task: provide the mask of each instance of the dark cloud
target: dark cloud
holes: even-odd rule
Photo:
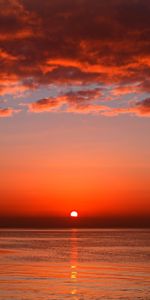
[[[0,0],[0,33],[1,49],[0,53],[1,59],[0,77],[4,79],[0,88],[2,96],[7,91],[5,79],[8,85],[12,81],[19,82],[19,86],[30,89],[40,87],[40,85],[47,85],[51,83],[62,84],[66,83],[85,84],[91,83],[107,85],[117,85],[121,93],[122,86],[126,85],[135,84],[139,85],[139,92],[148,91],[148,86],[147,84],[150,80],[150,19],[150,2],[147,0],[116,0],[102,1],[92,0],[78,0],[74,1],[66,0],[46,0],[41,2],[41,0],[7,0],[9,1]],[[13,93],[12,89],[9,93]],[[78,102],[77,94],[76,98]]]
[[[140,84],[139,83],[139,88],[143,91],[147,92],[148,94],[150,91],[150,79],[148,80],[146,80]]]
[[[150,98],[146,98],[148,99],[145,99],[142,101],[137,102],[136,106],[138,111],[141,115],[150,115]]]

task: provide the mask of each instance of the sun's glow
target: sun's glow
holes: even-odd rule
[[[70,214],[71,217],[78,217],[78,212],[76,211],[72,211]]]

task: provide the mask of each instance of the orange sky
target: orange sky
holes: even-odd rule
[[[128,120],[128,125],[126,125],[127,119],[121,120],[100,120],[96,117],[75,118],[73,123],[71,119],[65,119],[63,129],[61,124],[62,116],[56,116],[58,123],[57,128],[47,127],[47,122],[50,116],[46,115],[47,120],[37,118],[33,120],[31,116],[28,120],[28,125],[24,128],[24,122],[19,121],[20,127],[17,129],[18,120],[13,120],[14,128],[10,127],[5,121],[5,131],[7,126],[7,139],[4,133],[2,137],[3,146],[1,149],[1,180],[0,184],[1,192],[1,214],[10,214],[33,215],[40,214],[50,215],[52,214],[64,216],[68,215],[69,211],[73,209],[79,210],[80,214],[84,216],[88,215],[91,216],[99,214],[101,216],[107,215],[126,214],[132,215],[148,213],[149,209],[149,195],[150,191],[149,182],[149,155],[148,157],[149,142],[142,132],[139,135],[139,139],[135,138],[135,131],[139,123],[139,120]],[[146,130],[148,123],[147,121],[140,120],[142,128]],[[42,123],[40,137],[36,129],[37,124]],[[142,142],[143,147],[139,146]]]

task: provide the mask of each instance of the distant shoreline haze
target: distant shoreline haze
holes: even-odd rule
[[[5,217],[0,217],[0,228],[73,228],[71,227],[80,228],[110,228],[114,227],[119,228],[150,228],[150,216],[118,217],[80,217],[76,219],[72,219],[70,216],[66,217],[56,217],[52,216],[48,217],[32,217],[20,216],[12,217],[13,216]]]

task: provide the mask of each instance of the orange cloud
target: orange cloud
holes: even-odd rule
[[[100,106],[96,105],[92,105],[88,103],[92,102],[97,99],[101,96],[101,92],[100,89],[96,88],[97,89],[89,90],[71,91],[63,95],[57,96],[59,97],[47,98],[41,99],[27,105],[29,107],[29,111],[32,112],[54,111],[56,111],[56,109],[61,108],[63,104],[67,104],[68,108],[64,111],[71,112],[84,112],[97,111],[101,110]]]
[[[49,98],[41,99],[35,102],[28,104],[29,110],[31,112],[37,112],[52,111],[56,108],[57,108],[62,105],[63,99],[63,97],[58,97],[60,98]]]
[[[11,108],[0,108],[0,117],[9,117],[13,115],[14,113],[19,112],[19,110],[15,110]]]
[[[97,114],[105,112],[110,111],[110,108],[108,106],[100,105],[88,104],[86,105],[81,105],[71,106],[67,108],[67,112],[77,113],[86,114],[92,113],[93,114]]]
[[[127,95],[133,93],[137,93],[139,92],[139,88],[136,84],[136,86],[132,85],[134,86],[126,85],[128,86],[121,86],[117,87],[112,90],[112,95],[117,96],[123,95]]]
[[[107,116],[116,116],[120,114],[133,114],[139,116],[144,116],[149,117],[150,115],[150,99],[148,98],[141,101],[137,102],[135,102],[130,108],[130,106],[128,107],[114,108],[107,111],[104,111],[103,114]]]
[[[95,114],[101,114],[107,116],[116,116],[122,114],[134,114],[138,116],[150,116],[150,100],[149,98],[139,101],[135,101],[130,104],[130,101],[126,106],[118,107],[110,107],[110,101],[106,101],[107,105],[103,105],[101,100],[103,100],[101,90],[98,88],[91,90],[86,90],[72,91],[62,95],[55,97],[41,99],[31,103],[27,104],[30,112],[54,112],[59,111],[77,113],[81,113],[86,114],[90,113]],[[127,90],[128,92],[128,87]]]

